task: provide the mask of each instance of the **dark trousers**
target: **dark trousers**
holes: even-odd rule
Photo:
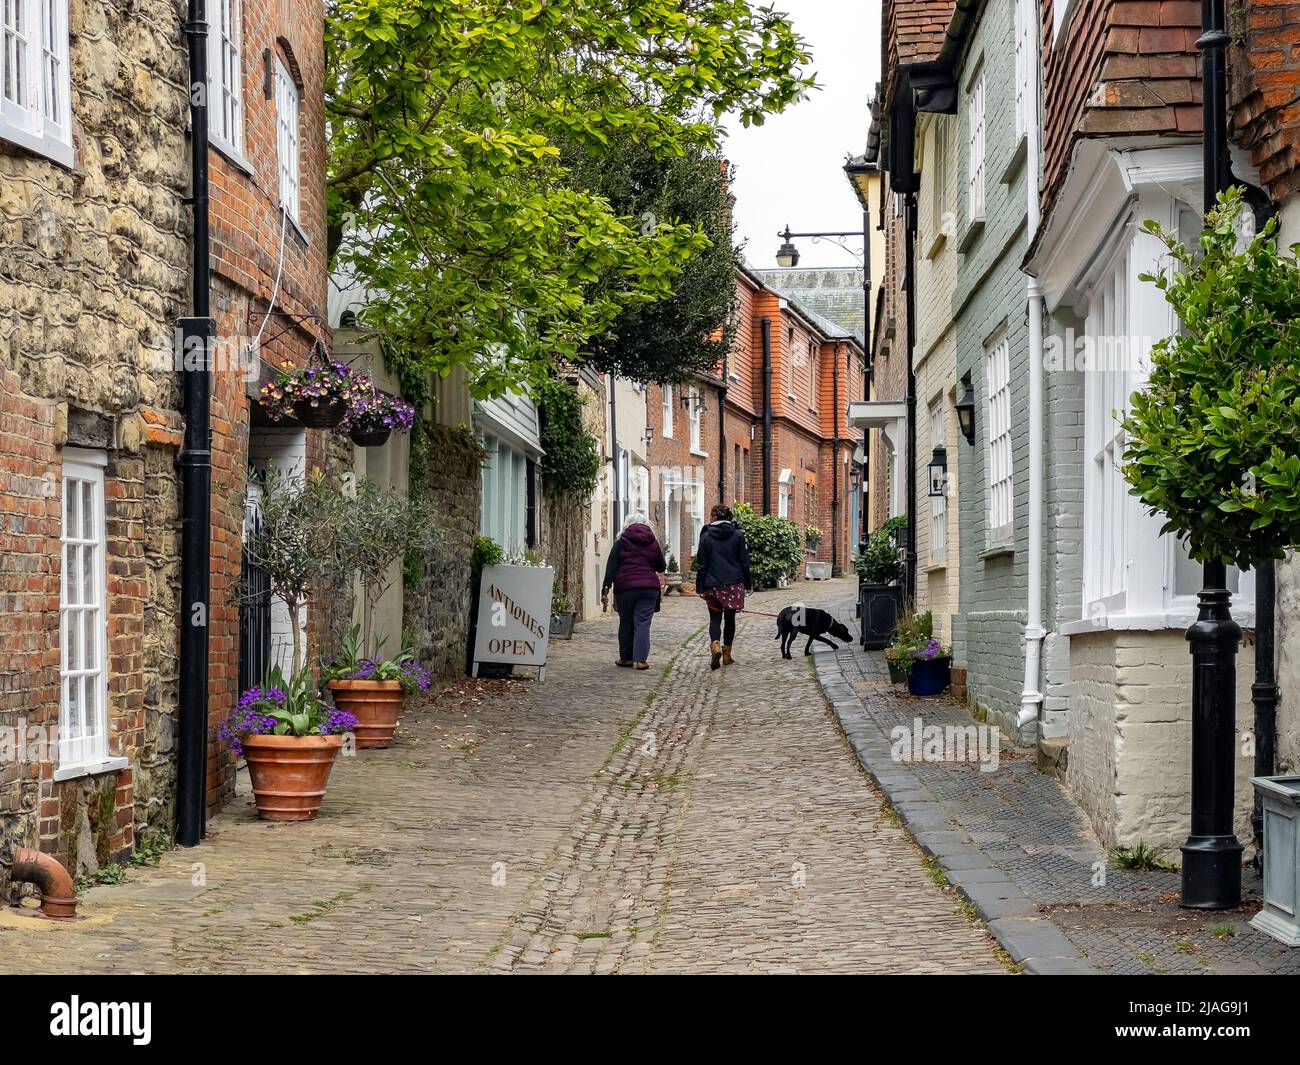
[[[648,661],[650,646],[650,626],[660,594],[659,589],[629,589],[615,594],[615,608],[619,615],[619,655],[621,659],[642,662]]]
[[[727,647],[733,645],[736,626],[736,611],[728,609],[721,611],[709,611],[709,626],[710,640],[715,641],[720,640]]]

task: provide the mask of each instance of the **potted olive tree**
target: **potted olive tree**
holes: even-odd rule
[[[261,522],[244,544],[250,562],[267,572],[273,594],[284,603],[290,619],[292,658],[287,671],[275,663],[263,683],[244,692],[220,733],[246,760],[260,817],[271,820],[308,820],[317,815],[333,763],[356,722],[349,714],[334,714],[318,698],[319,687],[307,668],[303,634],[303,612],[319,590],[338,576],[339,536],[344,527],[345,499],[319,472],[305,478],[273,469],[266,472],[261,503]]]
[[[408,552],[422,553],[432,547],[439,535],[426,502],[401,491],[385,488],[369,480],[362,480],[346,506],[346,524],[339,537],[339,565],[344,574],[358,576],[362,594],[362,619],[342,642],[342,657],[322,670],[322,678],[328,685],[336,706],[357,716],[356,740],[358,748],[386,748],[391,743],[405,696],[429,688],[432,678],[415,659],[406,633],[396,657],[384,658],[385,637],[374,634],[374,610],[392,581],[397,564]]]

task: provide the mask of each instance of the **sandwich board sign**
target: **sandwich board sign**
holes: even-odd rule
[[[538,680],[543,679],[549,642],[551,602],[555,571],[549,567],[494,565],[485,567],[482,572],[477,613],[472,675],[478,677],[480,664],[489,663],[538,667]]]

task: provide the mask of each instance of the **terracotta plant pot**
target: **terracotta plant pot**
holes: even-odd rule
[[[355,714],[358,723],[355,730],[357,749],[370,749],[387,748],[392,741],[405,694],[399,681],[349,680],[332,680],[329,685],[336,708]]]
[[[347,404],[342,400],[316,405],[304,400],[293,405],[294,417],[304,426],[308,428],[328,429],[336,427],[341,423],[347,412]]]
[[[379,429],[353,429],[349,435],[353,442],[359,446],[366,447],[376,447],[383,446],[388,440],[391,434],[391,430],[387,428]]]
[[[242,742],[260,818],[274,821],[298,821],[314,819],[318,814],[332,767],[343,743],[342,735],[292,737],[294,736],[248,735]]]

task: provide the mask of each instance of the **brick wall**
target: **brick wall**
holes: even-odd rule
[[[1191,746],[1191,659],[1182,630],[1145,631],[1120,630],[1072,636],[1069,651],[1074,680],[1070,703],[1068,784],[1073,798],[1084,810],[1104,847],[1142,844],[1167,849],[1167,858],[1176,861],[1189,831]],[[1253,772],[1253,755],[1243,757],[1241,739],[1251,729],[1252,713],[1249,692],[1254,667],[1252,646],[1244,645],[1236,660],[1237,752],[1235,763],[1235,832],[1243,844],[1251,839],[1249,820],[1253,799],[1248,780]]]
[[[1261,3],[1257,0],[1228,0],[1228,15],[1233,44],[1229,54],[1229,89],[1234,137],[1251,152],[1262,184],[1278,204],[1291,200],[1300,181],[1296,172],[1300,142],[1300,34],[1300,2]]]
[[[260,381],[238,372],[217,372],[213,389],[212,613],[211,617],[208,803],[214,809],[233,794],[234,762],[216,741],[215,730],[238,696],[238,611],[230,596],[239,579],[251,405],[258,386],[281,364],[305,365],[316,339],[330,339],[325,323],[327,274],[324,169],[323,6],[319,0],[278,0],[270,5],[243,3],[243,97],[245,113],[244,160],[234,161],[214,149],[210,152],[213,289],[212,307],[219,337],[241,345],[262,333]],[[280,209],[275,100],[265,97],[263,55],[267,49],[293,72],[300,92],[300,205],[298,222],[285,224]],[[321,430],[308,430],[308,468],[338,469],[327,461],[329,440]],[[317,625],[314,613],[309,620],[309,642],[315,642]],[[265,321],[274,291],[276,315]]]

